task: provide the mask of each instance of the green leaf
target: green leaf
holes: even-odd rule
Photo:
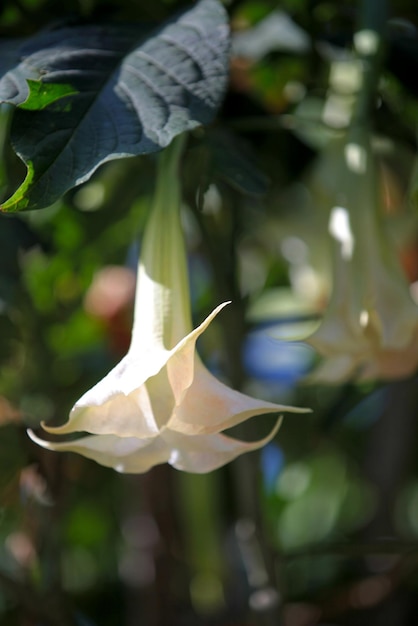
[[[41,110],[50,104],[68,95],[72,95],[78,92],[70,85],[58,83],[46,83],[40,80],[26,79],[29,87],[29,94],[26,100],[22,104],[18,105],[20,109],[31,110]]]
[[[50,205],[69,189],[87,180],[99,165],[109,160],[157,151],[167,146],[176,135],[212,120],[223,95],[227,81],[229,37],[226,12],[218,0],[203,0],[156,29],[144,31],[144,27],[123,24],[93,25],[60,28],[42,33],[19,47],[14,44],[3,66],[4,74],[0,81],[0,101],[16,105],[10,136],[15,150],[28,167],[28,174],[22,186],[0,208],[7,212],[35,209]],[[27,110],[27,104],[37,110]]]

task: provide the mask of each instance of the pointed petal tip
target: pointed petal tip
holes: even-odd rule
[[[56,442],[47,440],[37,436],[31,428],[28,428],[26,431],[29,438],[35,443],[41,447],[45,449],[56,451],[65,450],[69,446],[78,443],[79,439],[70,441],[58,441]],[[44,422],[39,425],[49,433],[54,434],[61,434],[61,432],[56,432],[62,427],[57,427],[57,429],[51,427],[47,427]],[[74,431],[67,431],[70,432],[76,432]]]
[[[280,411],[283,411],[293,413],[299,413],[304,414],[313,412],[313,409],[312,409],[308,407],[299,407],[287,405],[285,405],[280,407]]]
[[[26,432],[29,438],[36,444],[46,449],[54,449],[53,443],[51,446],[51,442],[42,439],[35,434],[32,429],[28,428]]]
[[[220,311],[230,304],[232,304],[232,300],[228,300],[223,302],[216,306],[213,310],[207,317],[203,324],[208,320],[212,321],[213,318],[217,316]]]

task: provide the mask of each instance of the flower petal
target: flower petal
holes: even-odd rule
[[[43,429],[54,434],[65,434],[77,432],[87,432],[95,434],[117,434],[122,437],[146,437],[158,431],[158,426],[155,420],[151,401],[145,383],[149,378],[157,374],[164,366],[169,355],[166,350],[157,350],[152,354],[145,354],[141,359],[129,352],[116,367],[111,370],[104,378],[82,396],[76,403],[70,413],[68,422],[58,427],[51,427],[42,423]]]
[[[69,421],[62,426],[54,427],[49,426],[42,421],[41,425],[46,431],[52,434],[68,434],[78,432],[88,432],[93,434],[114,435],[121,437],[147,437],[158,432],[154,419],[151,405],[145,384],[131,394],[127,396],[120,392],[116,393],[105,402],[84,406],[77,403],[71,411]]]
[[[355,377],[360,363],[362,360],[362,356],[357,356],[349,354],[336,354],[331,356],[324,358],[311,374],[305,377],[304,382],[308,384],[341,384]]]
[[[252,442],[245,442],[220,434],[188,436],[176,433],[170,430],[166,430],[163,435],[164,439],[169,443],[172,450],[168,463],[179,470],[195,473],[206,473],[214,470],[233,460],[240,455],[260,448],[268,443],[276,434],[281,424],[280,418],[273,429],[266,438]]]
[[[84,437],[70,442],[49,442],[38,437],[29,429],[28,434],[32,441],[48,450],[74,452],[95,461],[104,466],[112,468],[121,473],[145,473],[153,466],[169,461],[171,452],[164,440],[158,437],[143,439],[131,437],[126,438],[110,435],[96,435]]]
[[[376,380],[395,380],[408,377],[414,373],[418,366],[418,338],[416,332],[410,345],[406,348],[397,350],[393,349],[381,350],[379,353],[370,355],[369,359],[365,359],[359,374],[359,380],[365,381]]]
[[[294,407],[276,404],[266,401],[258,400],[232,389],[216,379],[205,367],[196,356],[194,378],[191,386],[185,394],[181,402],[176,408],[168,426],[171,430],[189,435],[210,434],[219,432],[242,422],[254,416],[269,413],[279,413],[283,411],[298,412],[309,412],[311,409],[301,409]]]
[[[48,450],[75,452],[104,466],[112,468],[121,473],[142,473],[147,471],[155,465],[167,462],[179,470],[196,473],[206,473],[218,468],[234,459],[241,454],[255,450],[263,446],[273,438],[279,429],[282,420],[280,418],[271,432],[265,438],[252,442],[244,442],[221,434],[189,436],[176,433],[169,430],[164,430],[161,436],[146,439],[130,438],[122,438],[110,435],[96,435],[84,437],[70,442],[50,442],[37,437],[31,430],[27,431],[32,441]]]
[[[222,309],[230,303],[230,300],[217,306],[212,312],[200,325],[185,337],[175,346],[167,363],[167,369],[169,381],[174,394],[175,399],[177,406],[181,402],[185,391],[189,388],[193,381],[195,373],[195,367],[196,361],[195,357],[196,351],[196,341]]]

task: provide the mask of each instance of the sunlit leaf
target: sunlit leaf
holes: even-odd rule
[[[29,87],[29,94],[27,98],[23,103],[18,106],[22,109],[31,110],[41,110],[50,104],[66,96],[78,93],[70,84],[53,83],[47,84],[40,80],[35,80],[27,79],[27,83]]]

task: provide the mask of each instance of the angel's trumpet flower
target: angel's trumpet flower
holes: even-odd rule
[[[155,195],[151,212],[144,236],[138,269],[133,330],[130,348],[120,363],[102,380],[80,398],[71,411],[68,422],[60,427],[42,426],[49,434],[62,435],[86,431],[90,435],[66,442],[45,441],[29,431],[31,439],[48,450],[73,451],[120,472],[141,473],[156,465],[166,462],[179,470],[202,473],[214,470],[241,454],[261,447],[273,438],[278,429],[280,421],[266,438],[249,443],[226,436],[220,432],[256,415],[301,410],[255,399],[231,389],[216,379],[205,367],[196,352],[196,341],[214,318],[227,303],[220,304],[194,331],[192,326],[185,249],[180,218],[181,195],[177,169],[182,141],[177,140],[161,154]]]
[[[418,365],[418,308],[411,297],[407,281],[385,227],[380,209],[380,190],[376,163],[370,144],[370,136],[366,127],[357,127],[351,130],[345,143],[334,153],[333,178],[330,182],[328,202],[329,218],[329,232],[333,240],[333,286],[329,304],[318,330],[310,337],[309,342],[325,359],[308,379],[312,382],[338,383],[354,377],[361,380],[402,378],[413,373]]]

